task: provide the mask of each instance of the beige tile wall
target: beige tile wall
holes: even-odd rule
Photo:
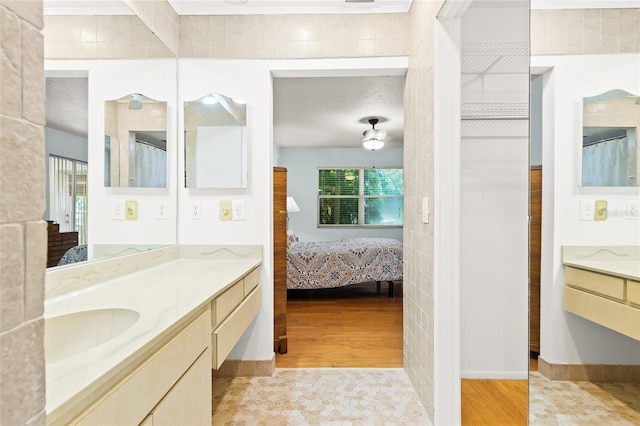
[[[269,15],[215,16],[180,16],[180,57],[239,58],[308,58],[386,56],[403,56],[407,54],[408,40],[408,14],[381,14],[355,15]]]
[[[531,10],[531,55],[570,54],[594,54],[640,52],[640,9],[573,9],[569,10]]]
[[[278,15],[224,16],[179,16],[179,57],[185,57],[250,59],[275,58],[369,57],[374,56],[404,56],[408,54],[408,14],[391,14],[351,15]],[[45,57],[49,59],[94,59],[171,57],[175,56],[138,16],[46,16],[44,32],[45,40]]]
[[[44,16],[44,54],[46,59],[76,59],[151,58],[176,57],[138,16]]]
[[[433,222],[424,225],[421,220],[421,201],[424,196],[434,199],[434,62],[434,24],[436,15],[444,1],[414,0],[410,13],[409,69],[405,86],[404,106],[405,124],[404,147],[405,203],[404,211],[405,217],[403,236],[405,265],[403,286],[404,318],[404,367],[432,421],[434,417],[434,278],[433,273],[434,259]]]
[[[166,0],[123,0],[128,6],[149,28],[168,48],[175,56],[178,56],[179,19],[177,14]]]
[[[44,103],[43,40],[41,30],[43,25],[41,0],[0,0],[0,118],[0,425],[45,425],[45,381],[43,335],[43,309],[44,275],[46,260],[46,223],[40,219],[44,210],[44,145],[43,141]]]

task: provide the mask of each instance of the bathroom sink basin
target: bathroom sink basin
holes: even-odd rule
[[[138,312],[133,310],[120,308],[105,308],[101,309],[82,311],[46,318],[45,319],[45,336],[44,340],[45,352],[45,360],[47,364],[53,363],[94,348],[116,337],[126,331],[136,323],[140,316]]]

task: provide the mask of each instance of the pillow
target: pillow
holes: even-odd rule
[[[297,241],[298,243],[298,238],[294,233],[294,232],[289,229],[287,229],[287,248],[291,248]]]

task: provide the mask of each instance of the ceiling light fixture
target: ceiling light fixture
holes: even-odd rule
[[[201,99],[202,103],[206,104],[207,105],[212,105],[218,103],[218,101],[213,95],[209,94],[210,95],[207,95]]]
[[[376,118],[372,118],[367,121],[371,124],[372,128],[367,130],[363,133],[362,143],[364,148],[374,151],[380,149],[384,146],[384,140],[386,137],[386,133],[382,130],[374,128],[379,121],[380,120]]]
[[[128,110],[137,110],[141,109],[143,105],[144,98],[143,94],[135,93],[130,95]]]

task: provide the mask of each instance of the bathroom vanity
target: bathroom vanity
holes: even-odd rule
[[[262,248],[253,246],[224,247],[218,246],[174,246],[129,256],[47,271],[45,295],[45,348],[48,425],[69,424],[142,424],[146,425],[211,424],[211,370],[219,367],[260,310],[262,299],[260,279]]]
[[[565,269],[565,280],[563,305],[565,310],[590,320],[634,339],[640,340],[640,247],[630,246],[563,246],[562,258]]]

